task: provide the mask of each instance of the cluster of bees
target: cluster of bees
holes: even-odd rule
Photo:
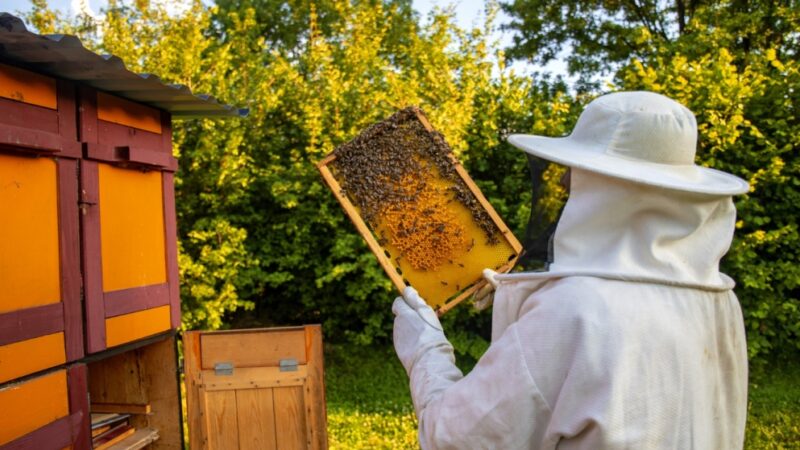
[[[407,108],[396,113],[386,120],[370,127],[353,140],[337,148],[331,165],[344,193],[359,210],[362,217],[377,233],[379,242],[383,247],[389,242],[401,255],[395,255],[395,261],[399,267],[399,258],[404,258],[416,270],[434,270],[472,248],[474,240],[467,237],[463,227],[446,205],[456,200],[469,210],[475,224],[484,231],[488,245],[499,242],[498,232],[495,224],[456,172],[454,157],[440,133],[427,130],[419,119],[416,108]]]

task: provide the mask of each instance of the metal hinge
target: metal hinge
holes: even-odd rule
[[[298,371],[298,361],[294,358],[287,358],[279,360],[279,368],[280,372]]]
[[[232,363],[226,362],[215,363],[214,368],[215,374],[216,376],[229,375],[233,375],[234,367]]]

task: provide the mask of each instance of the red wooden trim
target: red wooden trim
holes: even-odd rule
[[[102,281],[102,268],[100,235],[99,174],[97,162],[81,160],[81,190],[80,197],[82,248],[82,259],[84,290],[87,352],[92,353],[106,349],[104,299]]]
[[[162,175],[165,234],[165,243],[167,267],[167,278],[169,286],[169,291],[171,318],[171,324],[173,328],[178,328],[181,323],[180,292],[180,285],[178,261],[177,246],[177,231],[174,182],[174,175],[165,171]]]
[[[124,145],[150,149],[156,151],[161,151],[162,135],[160,134],[147,131],[115,123],[98,120],[98,138],[97,143],[105,145],[114,146]]]
[[[0,450],[21,450],[44,449],[61,449],[70,446],[73,442],[73,431],[84,419],[85,414],[78,412],[65,417],[61,418],[30,433],[4,445],[0,446]],[[85,449],[90,447],[76,447],[76,449]]]
[[[92,88],[82,85],[78,88],[78,101],[79,107],[78,111],[79,127],[79,140],[82,142],[89,142],[96,143],[98,140],[98,130],[97,107],[96,91]]]
[[[56,111],[50,109],[3,98],[0,98],[0,123],[7,125],[18,127],[22,127],[34,131],[40,131],[51,134],[59,135],[58,116]]]
[[[68,368],[67,374],[68,378],[69,394],[69,408],[73,416],[79,415],[79,421],[73,424],[72,434],[73,440],[73,449],[87,449],[91,448],[90,427],[89,400],[87,374],[88,370],[86,365],[80,364]]]
[[[162,168],[173,171],[177,170],[177,161],[172,155],[139,147],[132,147],[125,145],[114,146],[92,143],[83,143],[85,157],[92,159],[107,162],[138,165]]]
[[[74,83],[64,80],[57,81],[58,108],[58,124],[59,132],[64,142],[75,143],[69,145],[69,148],[61,152],[59,156],[65,156],[79,158],[81,157],[81,147],[78,138],[77,122],[76,111],[77,107],[76,102],[76,88]]]
[[[59,332],[64,330],[64,320],[62,303],[54,303],[52,304],[19,310],[0,314],[0,345],[6,345],[12,343]]]
[[[145,286],[119,290],[104,293],[105,313],[106,318],[122,315],[169,304],[170,303],[169,286],[167,282],[162,284]]]
[[[60,283],[65,335],[65,344],[67,361],[73,361],[83,357],[83,332],[81,298],[80,247],[80,233],[78,199],[78,161],[69,159],[58,159],[59,230],[60,266],[61,274]]]
[[[161,111],[161,125],[162,129],[161,140],[161,151],[166,154],[171,156],[173,155],[172,148],[172,137],[171,114],[165,111]]]
[[[0,145],[7,147],[13,147],[23,149],[27,149],[31,151],[57,154],[67,156],[78,156],[81,152],[80,144],[76,141],[65,141],[61,135],[38,130],[0,123]]]

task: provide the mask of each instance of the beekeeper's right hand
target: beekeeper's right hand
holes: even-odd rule
[[[486,284],[477,290],[472,299],[474,308],[480,311],[486,308],[492,304],[494,298],[494,294],[498,284],[498,282],[496,278],[497,272],[487,268],[483,270],[483,277],[486,281]]]

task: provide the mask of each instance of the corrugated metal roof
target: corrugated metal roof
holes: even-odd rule
[[[121,58],[113,55],[99,55],[87,49],[77,37],[69,35],[40,35],[29,31],[21,19],[9,13],[0,12],[0,59],[11,61],[39,72],[85,84],[118,96],[171,112],[174,119],[205,117],[227,117],[246,116],[248,111],[219,103],[214,97],[207,95],[194,95],[186,85],[164,83],[158,76],[151,74],[137,74],[127,69]]]

